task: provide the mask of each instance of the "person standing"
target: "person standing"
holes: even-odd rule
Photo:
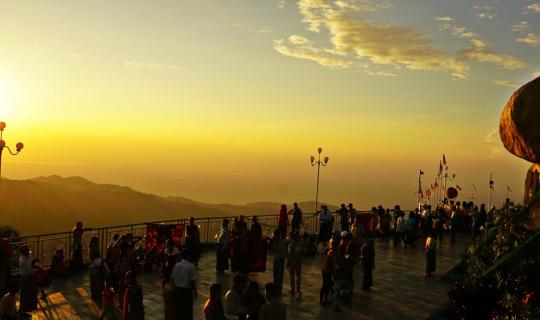
[[[371,220],[370,231],[372,235],[373,236],[375,236],[377,233],[378,235],[379,215],[376,207],[372,207],[371,212]]]
[[[407,243],[405,236],[406,228],[406,223],[403,211],[400,211],[396,223],[396,228],[395,233],[396,241],[395,243],[396,245],[403,241],[403,246],[405,247]]]
[[[458,224],[459,215],[456,206],[452,206],[451,210],[450,223],[451,238],[451,242],[455,242],[455,238],[459,223]]]
[[[361,253],[361,258],[363,275],[362,288],[364,291],[369,290],[373,285],[373,271],[375,268],[375,261],[374,242],[370,239],[367,243],[362,246]]]
[[[345,205],[346,204],[341,204],[341,206],[339,210],[337,212],[340,217],[341,232],[342,231],[349,231],[349,212]]]
[[[37,309],[37,282],[36,275],[32,259],[30,257],[29,247],[25,245],[21,247],[20,252],[21,253],[19,261],[19,272],[21,277],[19,286],[20,288],[20,299],[19,314],[23,317],[27,316],[27,313]]]
[[[186,251],[184,255],[187,260],[196,265],[200,256],[201,251],[200,236],[200,231],[198,227],[195,223],[195,218],[190,216],[188,225],[186,226],[186,230],[185,245]]]
[[[289,270],[290,280],[291,286],[290,293],[294,296],[296,293],[301,294],[301,279],[302,263],[304,251],[298,232],[292,232],[288,250],[288,254],[287,267]]]
[[[130,271],[126,273],[126,282],[127,284],[124,295],[123,312],[123,320],[144,320],[145,316],[145,311],[143,301],[143,296],[142,287],[138,283],[134,272]]]
[[[250,231],[248,232],[249,256],[249,272],[266,272],[266,254],[267,256],[266,247],[266,242],[263,238],[262,226],[258,221],[257,216],[252,216],[252,225]]]
[[[348,213],[350,221],[350,225],[352,225],[356,222],[357,212],[355,208],[354,208],[352,203],[349,203],[348,206]]]
[[[328,297],[333,285],[333,275],[335,271],[335,258],[338,245],[338,241],[330,241],[330,247],[326,250],[321,269],[322,275],[322,286],[320,290],[320,305],[324,307],[329,303]]]
[[[177,300],[178,296],[174,282],[172,278],[172,272],[177,262],[178,255],[169,255],[165,264],[162,270],[162,283],[163,293],[165,320],[176,320],[180,314],[178,308]]]
[[[429,234],[426,239],[425,245],[426,263],[426,269],[425,276],[426,278],[432,276],[432,273],[436,271],[436,241],[434,237],[430,234]]]
[[[268,303],[261,307],[261,310],[259,315],[258,320],[287,320],[287,309],[286,305],[279,300],[276,289],[275,284],[271,283],[267,283],[265,286],[265,296]]]
[[[87,229],[83,228],[83,223],[80,221],[76,223],[76,224],[72,230],[72,258],[70,262],[70,268],[74,270],[80,270],[83,265],[83,246],[82,241],[84,233]]]
[[[226,320],[223,306],[222,295],[222,286],[217,283],[213,283],[210,288],[210,297],[205,303],[203,307],[204,320]]]
[[[277,293],[280,297],[282,295],[283,279],[284,276],[285,262],[288,256],[288,242],[285,237],[285,235],[280,232],[280,229],[276,229],[274,233],[274,238],[272,242],[272,250],[274,255],[273,264],[273,280],[276,287]]]
[[[291,223],[292,231],[296,230],[300,230],[302,222],[302,215],[303,215],[302,211],[299,207],[297,203],[295,202],[293,205],[292,214],[292,218]]]
[[[181,314],[185,315],[185,319],[193,319],[193,300],[197,297],[196,276],[196,270],[194,265],[183,257],[181,252],[178,256],[178,261],[172,270],[171,277],[174,283],[176,294],[177,292],[177,306],[179,313],[177,315]]]
[[[95,236],[91,238],[89,246],[89,255],[90,261],[89,272],[89,276],[91,296],[92,299],[95,300],[101,299],[104,286],[104,268],[99,249],[99,239]]]
[[[329,211],[327,206],[326,205],[322,205],[319,214],[319,219],[320,227],[318,237],[318,242],[322,242],[322,243],[326,244],[330,238],[332,231],[333,217],[331,213]]]
[[[349,276],[351,272],[350,268],[351,268],[349,260],[346,252],[347,248],[346,244],[341,244],[338,248],[335,256],[334,265],[334,271],[333,275],[334,281],[334,310],[339,312],[341,310],[340,306],[342,297],[351,287]]]
[[[278,221],[278,226],[281,232],[283,233],[287,233],[288,219],[288,215],[287,206],[284,204],[282,204],[279,212]]]
[[[406,222],[406,244],[412,246],[410,247],[414,247],[414,245],[416,237],[416,232],[417,222],[415,218],[415,212],[411,211],[408,218]]]
[[[229,229],[229,219],[223,219],[221,229],[217,241],[218,245],[216,253],[216,272],[223,273],[224,271],[229,269],[229,244],[231,237],[231,233]]]

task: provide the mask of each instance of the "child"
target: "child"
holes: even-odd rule
[[[102,314],[100,318],[103,320],[107,315],[107,319],[116,319],[115,314],[114,292],[111,284],[110,280],[105,281],[105,286],[103,292],[103,307]]]
[[[34,264],[36,272],[36,282],[39,290],[41,294],[41,299],[45,301],[47,297],[44,290],[51,284],[51,279],[47,270],[46,270],[39,264],[39,260],[35,258],[34,263]]]

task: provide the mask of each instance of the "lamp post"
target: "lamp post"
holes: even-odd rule
[[[321,161],[321,157],[322,149],[320,146],[318,149],[318,158],[317,160],[315,156],[310,156],[311,165],[313,166],[317,166],[317,177],[316,194],[315,209],[315,213],[317,213],[318,209],[318,201],[319,187],[320,169],[321,165],[326,167],[329,160],[329,158],[328,157],[324,157]]]
[[[3,150],[6,148],[11,155],[15,155],[19,154],[22,149],[24,148],[24,144],[22,142],[18,142],[16,145],[16,150],[14,153],[7,145],[6,147],[6,143],[3,139],[3,134],[4,130],[6,127],[6,123],[4,122],[0,122],[0,182],[1,180],[2,159]]]

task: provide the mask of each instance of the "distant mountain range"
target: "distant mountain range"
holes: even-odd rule
[[[42,233],[50,233],[70,230],[76,221],[84,221],[85,225],[91,227],[108,226],[191,217],[226,216],[264,214],[277,214],[282,203],[268,202],[258,202],[241,205],[227,204],[209,204],[196,201],[183,197],[166,197],[140,192],[125,186],[106,184],[98,184],[81,177],[62,177],[54,175],[26,180],[15,180],[3,179],[0,183],[0,223],[12,226],[24,235]],[[306,212],[312,212],[314,208],[314,201],[299,202],[300,207]],[[337,208],[332,205],[328,205],[332,210]],[[293,204],[287,204],[289,208]]]

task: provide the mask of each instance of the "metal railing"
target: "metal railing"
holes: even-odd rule
[[[31,252],[31,257],[40,259],[40,265],[49,266],[53,256],[58,249],[63,249],[66,258],[69,258],[71,254],[72,238],[72,231],[24,236],[11,239],[11,244],[15,251],[12,257],[18,257],[18,249],[23,245],[27,245]],[[188,218],[183,219],[160,221],[156,221],[133,224],[92,228],[84,232],[82,241],[83,245],[83,257],[84,261],[88,262],[88,246],[91,238],[95,236],[99,239],[100,249],[104,255],[108,244],[116,233],[121,235],[129,233],[136,237],[145,237],[148,224],[188,224]],[[201,243],[202,245],[215,244],[217,236],[220,230],[223,219],[233,219],[235,216],[222,216],[218,217],[198,218],[195,223],[199,226]],[[271,215],[256,215],[262,226],[264,236],[271,236],[278,225],[278,217],[276,213]],[[318,229],[318,215],[313,213],[304,213],[301,232],[316,233]],[[370,214],[370,211],[360,211],[356,214]],[[336,224],[339,220],[339,216],[334,212]],[[247,221],[252,217],[246,214]]]

